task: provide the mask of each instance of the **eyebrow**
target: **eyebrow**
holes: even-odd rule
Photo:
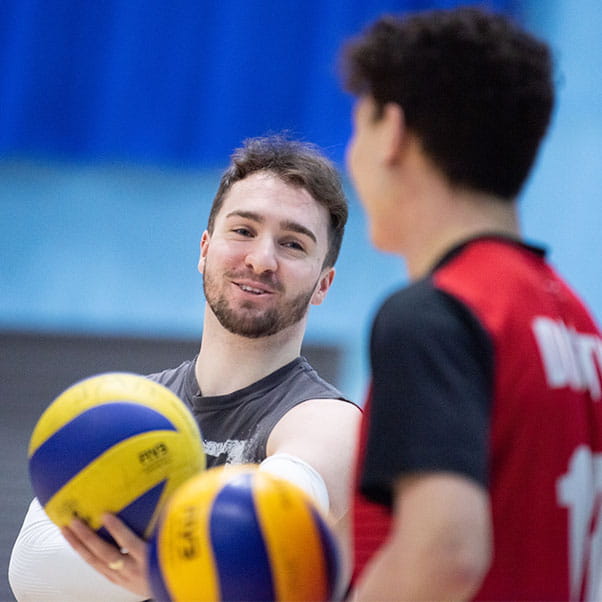
[[[304,235],[310,238],[315,243],[317,243],[317,239],[315,235],[311,230],[299,223],[291,220],[285,220],[280,222],[280,225],[284,230],[296,232]],[[263,216],[255,212],[243,210],[236,210],[227,214],[225,218],[228,218],[236,216],[246,218],[259,223],[263,223],[265,219]]]

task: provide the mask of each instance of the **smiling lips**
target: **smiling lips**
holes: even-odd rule
[[[245,292],[257,295],[266,294],[271,294],[272,291],[260,288],[242,283],[234,282],[238,287]]]

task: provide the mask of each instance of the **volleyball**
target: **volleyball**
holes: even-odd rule
[[[205,468],[205,457],[197,424],[185,404],[167,388],[136,374],[111,372],[94,376],[75,383],[55,399],[44,411],[34,427],[29,444],[29,473],[33,490],[50,519],[60,527],[68,525],[75,515],[83,520],[100,535],[111,542],[110,534],[101,526],[103,513],[114,513],[142,538],[149,539],[165,501],[179,485]]]
[[[249,601],[323,601],[335,598],[339,588],[341,565],[338,545],[327,519],[306,493],[288,481],[258,469],[257,465],[227,465],[209,469],[180,486],[166,505],[150,542],[148,560],[151,589],[155,600],[175,602],[242,600]]]

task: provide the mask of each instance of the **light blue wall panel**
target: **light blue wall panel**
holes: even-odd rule
[[[597,0],[582,0],[575,2],[560,0],[548,0],[544,2],[531,2],[525,16],[530,27],[549,41],[556,56],[558,88],[557,108],[551,130],[542,150],[536,169],[523,195],[522,212],[525,232],[532,237],[549,243],[553,262],[593,308],[598,320],[602,320],[602,250],[600,244],[602,229],[602,35],[602,4]]]

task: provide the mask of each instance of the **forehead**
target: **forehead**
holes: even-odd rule
[[[256,213],[265,220],[274,220],[283,223],[294,221],[312,230],[317,236],[326,237],[330,217],[326,208],[315,200],[306,189],[285,182],[275,175],[267,172],[257,172],[235,183],[230,189],[225,197],[217,218],[224,219],[238,211],[251,212]]]

